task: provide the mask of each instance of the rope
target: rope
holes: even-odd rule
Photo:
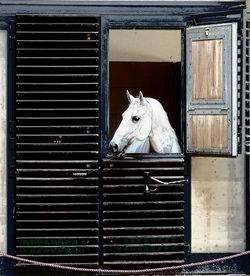
[[[170,184],[174,184],[188,182],[188,180],[186,179],[175,181],[168,182],[164,182],[154,177],[150,176],[150,180],[151,179],[161,184],[168,184],[166,185]]]
[[[125,270],[102,269],[101,269],[79,268],[54,264],[35,261],[14,256],[4,253],[0,253],[0,257],[8,258],[14,260],[23,262],[28,263],[39,266],[55,268],[58,269],[75,271],[82,272],[102,273],[125,274],[131,274],[129,273],[137,274],[144,273],[161,272],[166,271],[177,270],[186,268],[190,268],[198,266],[206,265],[224,261],[229,260],[240,257],[250,254],[250,250],[248,251],[247,251],[231,255],[206,261],[203,261],[194,263],[179,265],[168,267],[155,268],[147,269]]]

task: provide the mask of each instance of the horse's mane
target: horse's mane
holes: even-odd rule
[[[170,133],[175,135],[175,133],[173,129],[170,124],[167,113],[166,112],[163,107],[159,101],[153,98],[146,98],[146,99],[149,103],[152,109],[153,117],[153,124],[158,124],[160,125]]]
[[[177,145],[177,149],[170,149],[174,151],[180,152],[180,151],[177,139],[175,132],[170,123],[166,112],[160,102],[153,98],[145,98],[150,105],[152,112],[153,117],[152,118],[152,133],[150,141],[152,146],[156,152],[169,152],[169,147],[172,145]],[[158,147],[162,147],[161,149]]]

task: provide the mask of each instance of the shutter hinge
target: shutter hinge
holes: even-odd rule
[[[13,21],[11,21],[9,27],[9,40],[8,42],[9,46],[8,44],[9,49],[13,49],[11,50],[15,49],[15,22]]]
[[[14,36],[10,34],[9,37],[9,49],[13,50],[14,48],[15,50],[15,36]]]
[[[189,256],[191,252],[191,248],[190,243],[185,243],[184,246],[184,253],[187,258]]]

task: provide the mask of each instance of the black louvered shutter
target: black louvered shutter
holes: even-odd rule
[[[128,269],[148,268],[177,265],[184,263],[184,188],[186,176],[185,161],[183,158],[154,158],[148,159],[104,160],[103,195],[103,259],[105,268]],[[165,183],[172,182],[168,184],[157,183],[152,177]]]
[[[30,259],[76,266],[99,267],[98,237],[99,229],[98,202],[98,179],[99,101],[99,17],[18,15],[16,19],[16,169],[16,200],[15,204],[16,240],[16,255]]]

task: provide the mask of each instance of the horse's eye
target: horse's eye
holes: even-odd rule
[[[132,121],[135,122],[139,121],[141,119],[137,116],[132,116]]]

